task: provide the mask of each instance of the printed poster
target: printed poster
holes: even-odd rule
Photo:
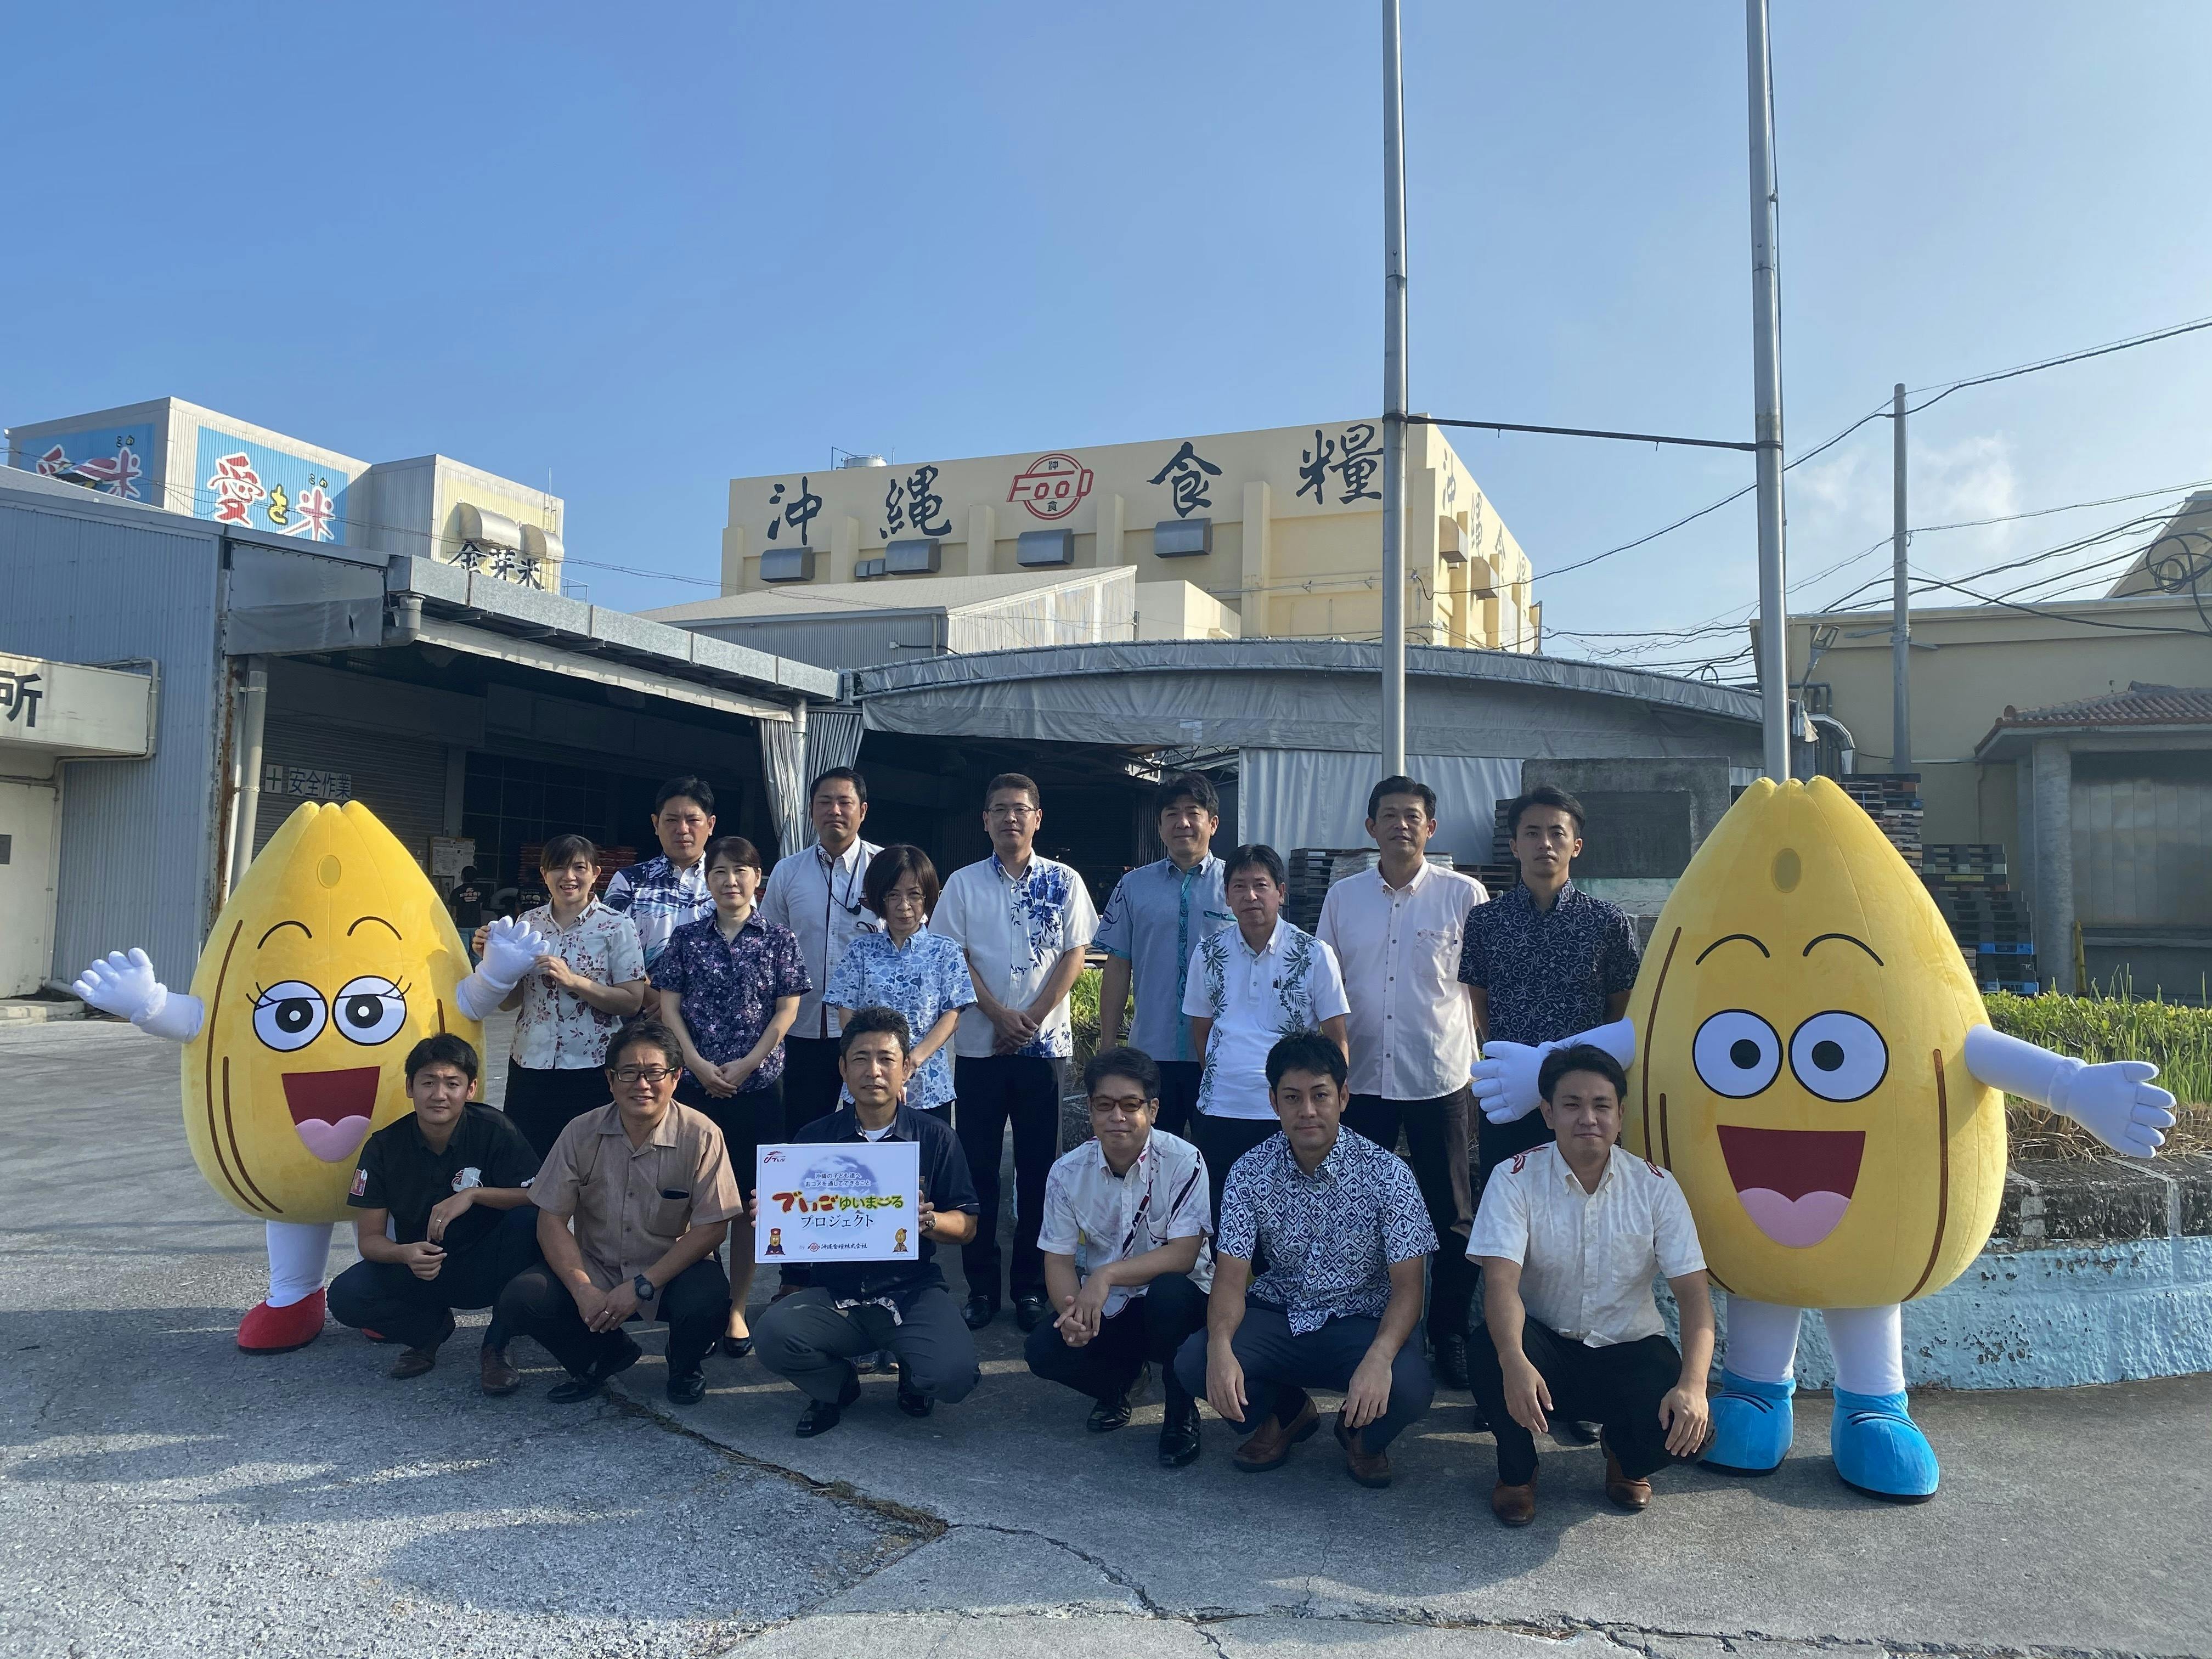
[[[919,1146],[912,1141],[762,1146],[757,1167],[756,1262],[801,1264],[821,1261],[915,1261],[919,1252]]]

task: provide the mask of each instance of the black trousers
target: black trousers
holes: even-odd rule
[[[1158,1111],[1154,1127],[1188,1139],[1188,1126],[1194,1118],[1203,1069],[1203,1061],[1158,1060],[1161,1079]]]
[[[592,1332],[585,1324],[570,1291],[542,1262],[516,1275],[499,1297],[495,1318],[511,1334],[533,1336],[574,1376],[586,1376],[605,1367],[634,1344],[623,1331]],[[709,1348],[725,1332],[730,1298],[728,1280],[719,1261],[711,1255],[692,1264],[665,1285],[639,1319],[659,1318],[669,1325],[666,1353],[670,1377],[680,1377],[699,1370]]]
[[[1533,1110],[1522,1118],[1505,1124],[1496,1124],[1475,1113],[1480,1121],[1477,1133],[1479,1174],[1483,1183],[1496,1166],[1519,1153],[1553,1141],[1554,1133],[1540,1110]]]
[[[780,1078],[765,1087],[721,1097],[714,1097],[696,1079],[687,1073],[675,1091],[675,1099],[708,1116],[722,1133],[732,1170],[744,1194],[750,1199],[755,1193],[759,1146],[783,1142],[787,1133],[784,1079]]]
[[[1342,1124],[1387,1149],[1395,1150],[1401,1127],[1406,1135],[1411,1167],[1440,1245],[1431,1259],[1426,1327],[1431,1339],[1466,1334],[1475,1273],[1465,1253],[1474,1213],[1468,1121],[1473,1109],[1471,1090],[1465,1085],[1447,1097],[1421,1101],[1395,1101],[1371,1095],[1351,1095]]]
[[[1150,1281],[1143,1295],[1130,1299],[1116,1314],[1102,1321],[1097,1335],[1080,1347],[1069,1347],[1055,1323],[1041,1324],[1027,1337],[1024,1353],[1032,1374],[1102,1401],[1119,1398],[1147,1361],[1159,1366],[1165,1378],[1170,1411],[1189,1398],[1175,1376],[1172,1360],[1183,1342],[1206,1325],[1207,1297],[1186,1274],[1161,1274]]]
[[[1668,1451],[1657,1413],[1664,1397],[1680,1379],[1680,1355],[1666,1335],[1657,1334],[1633,1342],[1593,1348],[1567,1338],[1530,1317],[1524,1322],[1522,1351],[1542,1377],[1553,1403],[1547,1419],[1596,1421],[1602,1425],[1605,1441],[1630,1479],[1643,1479],[1674,1460]],[[1470,1389],[1495,1437],[1499,1483],[1521,1486],[1533,1480],[1538,1462],[1533,1433],[1510,1417],[1498,1352],[1486,1324],[1472,1334],[1469,1343]]]
[[[1189,1137],[1200,1151],[1208,1172],[1213,1218],[1218,1225],[1224,1188],[1231,1169],[1237,1159],[1280,1131],[1280,1123],[1276,1118],[1249,1119],[1220,1116],[1194,1111]]]
[[[611,1102],[611,1091],[604,1071],[599,1067],[538,1069],[523,1066],[510,1057],[503,1109],[531,1143],[541,1159],[547,1156],[566,1125],[574,1118]]]
[[[1046,1293],[1042,1254],[1037,1246],[1047,1176],[1058,1152],[1061,1061],[1033,1055],[956,1056],[957,1133],[967,1158],[980,1206],[976,1236],[963,1248],[963,1265],[969,1294],[1000,1301],[1001,1255],[998,1236],[1001,1208],[1000,1159],[1007,1126],[1012,1124],[1016,1179],[1014,1240],[1006,1273],[1007,1294],[1014,1298]]]
[[[1284,1310],[1248,1302],[1245,1316],[1232,1340],[1231,1349],[1244,1373],[1247,1413],[1243,1426],[1255,1431],[1277,1410],[1277,1401],[1286,1390],[1308,1389],[1345,1389],[1374,1341],[1380,1319],[1332,1317],[1316,1331],[1293,1334]],[[1427,1412],[1435,1394],[1431,1372],[1418,1342],[1407,1341],[1394,1357],[1389,1405],[1383,1415],[1358,1431],[1363,1449],[1377,1453]],[[1201,1329],[1187,1339],[1176,1360],[1182,1386],[1196,1397],[1205,1394],[1207,1364],[1207,1334]]]
[[[327,1292],[328,1310],[339,1323],[355,1328],[369,1328],[411,1348],[434,1344],[449,1310],[492,1308],[512,1278],[542,1261],[535,1234],[538,1212],[526,1202],[506,1212],[496,1224],[465,1250],[449,1251],[434,1279],[420,1279],[404,1264],[359,1261],[333,1279]],[[497,1341],[488,1328],[484,1346],[503,1346],[504,1333]]]
[[[840,1310],[831,1292],[817,1287],[803,1288],[770,1304],[754,1325],[756,1354],[766,1369],[792,1382],[814,1401],[834,1404],[856,1376],[853,1358],[887,1349],[896,1354],[906,1385],[930,1399],[956,1402],[969,1395],[980,1379],[974,1339],[946,1289],[933,1285],[907,1300],[896,1322],[888,1309],[872,1304]]]
[[[781,1081],[787,1127],[793,1131],[836,1110],[842,1085],[838,1063],[839,1039],[787,1036],[784,1041],[785,1068]]]

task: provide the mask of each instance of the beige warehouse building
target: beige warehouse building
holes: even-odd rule
[[[1364,420],[922,463],[852,456],[833,469],[732,479],[723,544],[722,586],[726,599],[763,592],[1133,568],[1141,637],[1376,639],[1381,631],[1382,425]],[[1528,557],[1439,429],[1415,425],[1408,434],[1407,532],[1408,637],[1413,643],[1535,652],[1541,632]]]

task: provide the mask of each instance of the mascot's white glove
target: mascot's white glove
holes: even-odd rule
[[[1502,1124],[1517,1121],[1536,1109],[1541,1101],[1537,1083],[1544,1060],[1553,1051],[1585,1044],[1598,1047],[1609,1054],[1625,1068],[1633,1061],[1636,1048],[1632,1023],[1626,1018],[1556,1042],[1532,1046],[1497,1040],[1485,1044],[1482,1055],[1472,1066],[1471,1078],[1474,1100],[1490,1122]]]
[[[490,924],[482,961],[477,969],[459,983],[455,999],[468,1018],[481,1021],[495,1011],[548,950],[548,941],[524,921],[500,918]]]
[[[72,992],[89,1006],[125,1018],[151,1035],[185,1042],[197,1036],[204,1022],[204,1007],[197,997],[172,993],[161,982],[145,951],[133,946],[127,954],[117,951],[94,961],[72,985]]]
[[[2146,1061],[2118,1061],[2091,1065],[1998,1032],[1985,1025],[1967,1031],[1962,1054],[1972,1074],[1982,1083],[2038,1103],[2075,1120],[2111,1148],[2126,1156],[2153,1158],[2166,1137],[2160,1132],[2174,1124],[2172,1093],[2151,1085],[2159,1067]]]

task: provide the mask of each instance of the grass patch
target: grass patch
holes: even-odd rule
[[[2178,1123],[2167,1134],[2166,1152],[2212,1151],[2212,1010],[2118,995],[2080,997],[1990,993],[1983,997],[1993,1026],[2000,1031],[2094,1064],[2118,1060],[2146,1060],[2160,1066],[2159,1084],[2176,1095]],[[2104,1155],[2108,1150],[2078,1125],[2039,1106],[2008,1095],[2006,1102],[2013,1158],[2025,1162]]]

